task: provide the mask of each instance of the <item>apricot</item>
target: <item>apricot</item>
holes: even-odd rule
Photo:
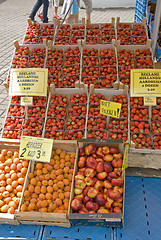
[[[30,181],[30,184],[34,185],[35,187],[37,183],[37,180],[34,178],[33,177]]]
[[[47,200],[43,200],[41,204],[42,209],[43,208],[45,208],[49,205],[48,204]]]
[[[45,194],[47,191],[47,190],[46,186],[41,186],[41,193]]]
[[[6,199],[5,197],[3,201],[6,202],[4,203],[8,205],[9,203],[12,199],[11,197],[7,197]]]
[[[69,173],[70,169],[67,165],[64,169],[64,173]]]
[[[5,174],[1,174],[0,177],[0,181],[5,180]]]
[[[25,178],[25,174],[23,174],[20,172],[18,172],[17,175],[18,178]]]
[[[49,193],[46,193],[45,197],[47,197],[45,198],[49,200],[52,199],[52,194],[48,192]]]
[[[62,164],[65,164],[65,159],[60,159],[60,163]]]
[[[65,186],[64,188],[64,192],[66,192],[70,191],[71,187],[69,186]]]
[[[48,181],[47,180],[43,180],[42,183],[43,186],[47,186],[48,185]]]
[[[58,181],[62,181],[64,178],[63,174],[61,174],[56,177],[56,178]]]
[[[26,204],[24,204],[26,203],[22,204],[21,209],[22,212],[29,210],[28,209]]]
[[[24,174],[28,173],[27,172],[27,168],[26,167],[22,167],[21,169],[21,173]]]
[[[65,161],[69,161],[70,159],[70,154],[66,154],[65,159]]]
[[[1,199],[0,201],[0,206],[1,208],[4,204],[4,203]]]
[[[58,192],[54,192],[52,196],[53,196],[53,199],[57,199],[59,195]]]
[[[63,170],[61,169],[59,169],[55,171],[55,173],[57,176],[63,173]]]
[[[7,189],[5,187],[0,187],[0,193],[2,193]]]
[[[40,188],[42,184],[39,180],[37,183],[37,186],[40,186]]]
[[[13,161],[14,164],[15,162],[16,166],[20,161],[20,159],[19,158],[15,158]]]
[[[20,198],[16,197],[14,198],[14,202],[18,205],[20,201]]]
[[[28,176],[29,180],[30,179],[34,178],[34,174],[33,173],[29,173]]]
[[[13,191],[13,189],[12,185],[7,185],[6,187],[6,191],[11,192]]]
[[[12,183],[12,179],[10,178],[9,177],[6,181],[7,186],[8,185],[11,185]]]
[[[2,198],[2,193],[0,193],[0,201]]]
[[[54,167],[54,169],[58,170],[59,168],[59,164],[55,164]]]
[[[43,174],[47,174],[48,172],[46,168],[42,168],[42,172]]]
[[[39,193],[39,198],[43,200],[45,200],[45,196],[42,192],[40,195]]]
[[[55,200],[55,203],[59,206],[63,205],[62,204],[62,200],[58,198]]]
[[[38,194],[34,193],[30,196],[33,198],[37,199],[38,198]]]
[[[34,204],[33,202],[29,204],[28,207],[28,211],[34,210],[36,207],[35,202]]]
[[[6,173],[9,173],[10,171],[10,167],[9,166],[5,166],[4,170],[5,170]]]
[[[13,162],[12,159],[9,158],[9,159],[5,161],[5,165],[10,167]]]
[[[12,151],[8,150],[7,152],[7,156],[10,156],[8,157],[12,156],[13,152],[12,154]]]
[[[64,184],[63,181],[60,181],[57,183],[59,188],[63,189],[64,188]]]
[[[15,213],[15,209],[12,207],[10,207],[7,212],[10,214],[14,214]]]
[[[13,180],[17,180],[17,176],[18,177],[16,173],[13,173],[11,176],[12,181]]]
[[[42,170],[38,169],[36,172],[37,177],[38,176],[42,175]]]
[[[31,193],[29,190],[25,190],[24,193],[24,197],[29,197]]]
[[[11,185],[12,185],[13,188],[16,188],[18,185],[18,181],[13,181]]]
[[[24,180],[26,179],[22,178],[19,178],[18,181],[19,184],[23,185],[24,184]]]
[[[10,196],[10,193],[8,191],[4,191],[2,195],[5,199],[6,198]]]
[[[9,207],[8,205],[3,205],[1,208],[1,212],[6,213],[8,211]]]
[[[41,190],[40,186],[36,186],[35,188],[35,192],[36,194],[40,194]]]
[[[65,198],[69,199],[70,197],[70,192],[65,192],[64,194]]]
[[[2,180],[1,182],[0,180],[0,187],[5,187],[6,185],[6,181]]]
[[[52,173],[50,174],[50,178],[54,180],[56,178],[56,174]]]
[[[45,176],[45,180],[47,180],[47,182],[50,178],[50,174],[46,174]]]
[[[57,183],[56,182],[53,186],[53,188],[56,192],[59,188]]]
[[[1,152],[2,155],[6,155],[7,154],[7,150],[6,149],[2,149]]]
[[[42,212],[47,212],[47,208],[40,208],[39,211]]]
[[[59,197],[62,201],[64,198],[64,194],[63,193],[59,193]]]
[[[51,180],[48,181],[49,186],[53,186],[53,181]]]
[[[14,154],[14,158],[18,158],[19,157],[19,153],[15,148],[14,152],[13,156]]]
[[[35,187],[31,184],[29,184],[28,187],[28,191],[31,193],[33,193],[35,189]],[[18,184],[18,186],[19,186],[19,185]],[[17,188],[16,187],[16,189],[17,189]]]
[[[36,204],[36,205],[38,209],[41,208],[42,201],[39,200]]]
[[[64,205],[64,209],[67,210],[68,210],[69,206],[69,202],[65,202]]]
[[[15,210],[17,208],[17,204],[13,201],[11,201],[8,203],[9,207],[13,207]]]
[[[51,165],[53,166],[55,163],[54,159],[51,159],[50,162]]]
[[[53,169],[53,165],[52,167],[49,163],[47,166],[47,169],[50,173]]]
[[[21,198],[22,194],[22,192],[17,192],[17,197],[20,198]]]
[[[73,177],[73,175],[71,174],[69,174],[68,177],[69,182],[71,182]]]
[[[64,179],[63,182],[65,186],[69,185],[69,180],[68,179]]]

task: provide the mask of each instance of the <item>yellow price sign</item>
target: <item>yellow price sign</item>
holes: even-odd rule
[[[155,106],[156,104],[156,97],[144,97],[144,105],[147,106]]]
[[[28,105],[32,105],[33,103],[33,97],[21,97],[21,105],[28,106]]]
[[[10,78],[9,95],[14,96],[12,95],[19,96],[26,96],[24,95],[31,96],[46,96],[47,94],[47,87],[48,73],[48,69],[40,68],[20,68],[16,69],[11,69]]]
[[[130,91],[131,97],[149,97],[147,96],[154,97],[160,97],[161,95],[161,69],[132,69],[131,72],[131,82]]]
[[[21,140],[19,158],[24,159],[35,161],[46,162],[50,162],[52,150],[53,144],[53,139],[40,138],[27,136],[23,136],[22,135]]]
[[[129,148],[129,144],[126,144],[125,147],[124,155],[123,160],[122,170],[126,170],[124,169],[128,168],[128,154]]]
[[[102,100],[101,99],[100,106],[100,113],[104,115],[116,118],[119,118],[120,116],[121,108],[121,104],[119,103],[113,102]]]

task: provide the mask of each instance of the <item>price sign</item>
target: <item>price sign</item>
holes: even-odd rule
[[[131,93],[131,97],[152,97],[160,97],[161,95],[161,69],[132,69],[131,72],[131,84],[130,89]]]
[[[156,97],[144,97],[144,105],[147,106],[155,106],[156,104]]]
[[[9,95],[13,96],[26,96],[24,95],[31,96],[46,96],[47,94],[47,85],[48,73],[48,69],[40,68],[20,68],[16,69],[11,69],[10,78]]]
[[[104,115],[116,118],[119,118],[120,116],[121,108],[121,104],[119,103],[113,102],[102,100],[101,99],[100,106],[100,113]]]
[[[19,158],[24,159],[35,161],[46,162],[50,162],[52,149],[53,145],[53,139],[40,138],[27,136],[23,136],[22,135],[21,140]]]
[[[21,97],[21,105],[25,105],[23,106],[27,105],[26,106],[34,104],[33,103],[33,97]]]
[[[129,144],[126,144],[125,147],[124,156],[123,161],[122,170],[126,170],[124,169],[128,168],[128,154],[129,148]]]

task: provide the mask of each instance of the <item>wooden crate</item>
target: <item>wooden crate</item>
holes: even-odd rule
[[[125,196],[125,192],[124,190],[123,197],[123,206],[122,213],[99,213],[85,214],[73,213],[73,211],[71,207],[70,206],[69,217],[72,225],[77,226],[83,226],[81,225],[88,226],[95,226],[114,227],[123,227],[124,225],[124,206]],[[110,146],[108,147],[114,146],[118,147],[119,151],[124,155],[124,145],[122,140],[103,140],[83,139],[78,141],[78,148],[81,148],[92,143],[94,143],[97,147]],[[72,182],[71,201],[72,201],[75,195],[74,192],[74,181]],[[78,167],[77,163],[78,161],[78,157],[75,162],[74,175],[75,176],[78,170]],[[125,170],[124,172],[123,170],[121,178],[122,177],[124,181],[123,187],[125,190]]]
[[[15,149],[19,150],[20,144],[20,140],[15,140],[7,139],[9,140],[1,139],[0,140],[0,150],[5,149],[13,151]],[[0,224],[7,224],[14,225],[18,225],[21,223],[15,218],[16,214],[0,213]],[[25,180],[26,182],[28,172],[30,167],[30,163],[29,162],[28,169]],[[24,184],[23,188],[24,190],[25,182]],[[22,195],[21,198],[22,200]],[[20,208],[20,203],[19,206]],[[21,203],[21,200],[20,201]]]
[[[68,214],[62,213],[52,213],[32,212],[23,212],[19,209],[21,209],[21,206],[24,202],[24,196],[22,193],[22,196],[18,210],[16,212],[16,219],[22,224],[27,224],[46,225],[53,226],[70,227],[70,224],[68,216],[69,216],[69,208],[68,210]],[[54,140],[53,146],[53,150],[57,149],[58,148],[62,149],[68,152],[69,153],[76,152],[76,157],[77,159],[78,152],[77,145],[77,141],[72,141]],[[26,190],[29,183],[29,180],[27,176],[25,183],[24,182],[24,187],[23,194],[25,190]],[[29,169],[29,172],[33,172],[34,170],[34,162],[32,162]],[[74,178],[74,173],[73,175],[73,180]],[[70,204],[70,199],[69,202]]]

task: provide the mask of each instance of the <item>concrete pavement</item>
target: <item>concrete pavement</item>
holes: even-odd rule
[[[14,48],[13,43],[17,39],[21,45],[23,38],[25,33],[27,25],[27,19],[29,15],[32,8],[36,1],[30,0],[0,0],[0,23],[1,21],[0,28],[0,86],[0,129],[2,128],[2,124],[4,120],[6,112],[7,107],[9,102],[9,98],[7,93],[2,83],[6,80],[12,57]],[[120,17],[122,22],[134,22],[134,15],[135,9],[132,8],[128,9],[120,8],[118,9],[94,9],[92,15],[91,22],[110,22],[112,17]],[[53,13],[53,9],[49,7],[49,21],[52,22]],[[79,18],[85,17],[86,14],[85,9],[80,9],[80,14]],[[61,6],[59,9],[59,14],[61,17]],[[36,16],[35,20],[40,21]]]

